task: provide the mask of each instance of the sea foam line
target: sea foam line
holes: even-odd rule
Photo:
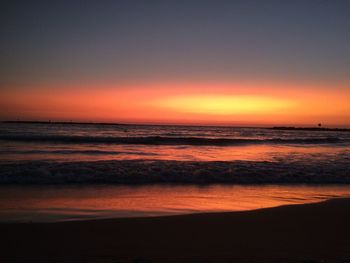
[[[291,183],[314,184],[350,184],[350,169],[349,160],[345,158],[334,163],[330,161],[316,162],[295,162],[281,161],[277,162],[249,161],[217,161],[213,162],[193,161],[131,160],[94,161],[74,162],[27,161],[15,161],[3,162],[0,166],[0,184],[100,184],[137,184],[160,183],[188,183],[197,184],[220,183],[253,184],[282,184]]]
[[[245,139],[223,138],[212,138],[190,137],[168,137],[160,136],[138,137],[113,137],[91,136],[84,136],[46,135],[0,135],[0,140],[7,141],[30,142],[37,142],[42,143],[46,142],[61,143],[103,143],[126,144],[160,145],[199,145],[228,146],[250,144],[319,144],[340,143],[346,141],[335,137],[309,138],[283,139],[279,138],[267,139]]]

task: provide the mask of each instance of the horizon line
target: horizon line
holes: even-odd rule
[[[66,121],[44,120],[0,120],[0,123],[11,123],[44,124],[62,124],[85,125],[104,125],[109,126],[118,125],[123,126],[121,125],[130,126],[135,125],[148,126],[177,126],[210,127],[226,127],[249,128],[275,128],[273,127],[282,128],[310,128],[329,129],[330,126],[333,129],[345,128],[349,128],[350,126],[349,124],[345,124],[337,126],[331,125],[326,126],[324,125],[318,126],[318,124],[303,124],[299,125],[291,124],[230,124],[224,123],[220,124],[202,123],[170,123],[162,122],[164,123],[154,122],[112,122],[82,121],[72,121],[74,120]]]

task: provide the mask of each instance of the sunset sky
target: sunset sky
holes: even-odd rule
[[[315,125],[320,122],[327,126],[350,126],[350,1],[329,0],[271,1],[254,0],[238,1],[161,0],[133,1],[12,1],[4,1],[1,7],[0,78],[0,120],[19,120],[94,121],[132,123],[215,124],[226,125]]]

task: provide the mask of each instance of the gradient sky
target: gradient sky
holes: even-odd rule
[[[350,1],[322,0],[265,1],[261,0],[229,1],[179,0],[175,1],[131,1],[19,1],[2,1],[0,16],[1,27],[0,60],[0,119],[44,120],[107,121],[155,123],[222,124],[249,125],[314,125],[320,122],[330,126],[350,126]]]

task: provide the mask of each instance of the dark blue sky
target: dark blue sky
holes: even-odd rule
[[[273,1],[199,1],[188,0],[166,1],[131,1],[12,1],[1,1],[1,38],[0,49],[1,63],[0,74],[2,86],[23,85],[35,85],[45,83],[64,83],[84,81],[111,81],[115,83],[133,81],[175,81],[220,80],[227,81],[253,78],[286,80],[293,79],[325,81],[350,81],[350,1],[329,0]]]

